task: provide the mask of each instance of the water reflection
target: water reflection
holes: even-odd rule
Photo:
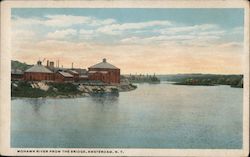
[[[119,96],[119,93],[117,97],[117,94],[107,94],[109,95],[105,94],[106,95],[102,94],[96,94],[91,96],[91,100],[96,104],[103,104],[101,105],[110,104],[117,104]]]
[[[226,149],[231,148],[238,149],[242,148],[242,98],[243,90],[231,88],[224,86],[204,87],[177,86],[170,84],[151,85],[145,84],[140,84],[138,89],[130,92],[124,92],[119,95],[95,95],[88,97],[72,99],[22,99],[12,100],[11,129],[11,146],[17,148],[24,147],[42,148],[40,147],[53,148],[59,147],[64,148],[128,148],[134,147],[139,148],[187,148]]]
[[[40,109],[41,105],[46,103],[46,99],[27,99],[25,100],[29,105],[30,103],[32,107],[34,111],[34,112],[38,113]]]

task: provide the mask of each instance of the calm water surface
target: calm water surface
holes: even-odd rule
[[[156,85],[144,84],[140,84],[137,89],[133,91],[120,93],[119,97],[112,96],[100,97],[89,97],[73,99],[16,99],[12,100],[11,135],[11,146],[23,148],[27,147],[52,148],[68,148],[72,147],[85,148],[117,148],[119,147],[128,148],[206,148],[237,149],[242,147],[242,120],[243,90],[238,88],[232,88],[228,86],[190,86],[174,85],[165,82]]]

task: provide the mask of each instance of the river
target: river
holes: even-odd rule
[[[196,86],[174,85],[167,82],[163,82],[160,84],[139,84],[136,90],[128,92],[122,92],[118,96],[89,97],[70,99],[13,99],[11,102],[11,147],[16,148],[122,148],[168,148],[191,149],[237,149],[242,148],[242,128],[243,88],[232,88],[229,86]]]

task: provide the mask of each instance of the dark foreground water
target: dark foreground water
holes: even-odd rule
[[[150,148],[218,148],[233,149],[242,147],[242,120],[243,90],[238,88],[232,88],[228,86],[191,86],[173,85],[164,82],[156,85],[144,84],[138,85],[138,89],[133,91],[120,93],[119,97],[105,96],[107,97],[89,97],[73,99],[18,99],[12,100],[11,133],[11,147],[62,148],[69,148],[73,147],[82,148]]]

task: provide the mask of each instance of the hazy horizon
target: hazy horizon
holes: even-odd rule
[[[121,70],[121,75],[155,75],[153,74],[158,75],[179,75],[192,74],[197,75],[195,74],[210,75],[245,75],[242,73],[237,74],[233,73],[204,73],[200,72],[194,73],[142,73],[138,72],[134,73],[122,73],[122,72]],[[86,69],[87,71],[88,67],[84,68],[85,67],[73,67],[73,69],[81,68],[82,69]],[[19,60],[11,60],[14,61],[19,61],[19,62],[27,64],[26,63]],[[46,65],[45,62],[47,61],[45,61],[41,64],[45,66]],[[72,67],[64,67],[62,68],[66,68],[70,69]],[[35,65],[33,64],[29,64],[27,65]]]
[[[47,8],[14,8],[11,15],[12,31],[12,60],[16,60],[24,62],[28,64],[36,64],[37,60],[43,60],[44,59],[54,61],[60,60],[60,66],[70,68],[73,61],[74,67],[85,68],[100,62],[107,57],[107,61],[121,69],[121,74],[133,74],[137,73],[152,74],[188,74],[193,73],[226,74],[243,74],[243,65],[244,13],[243,9],[163,9],[141,9],[133,8],[135,9],[88,8],[77,9]]]

